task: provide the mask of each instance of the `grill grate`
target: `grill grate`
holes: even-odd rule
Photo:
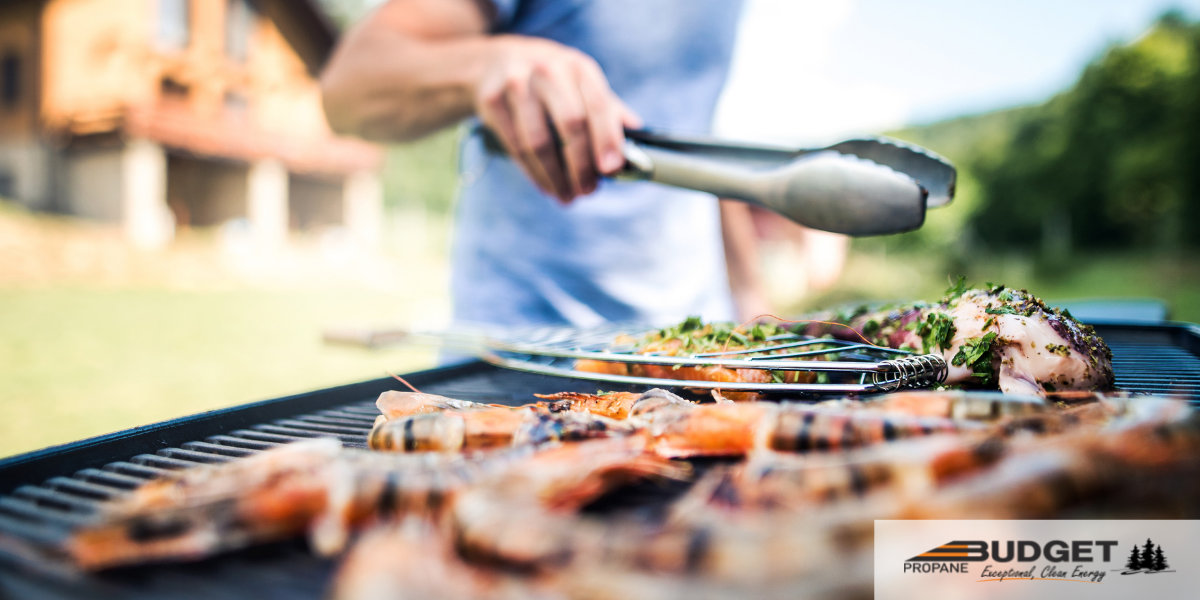
[[[373,399],[384,390],[397,388],[394,380],[384,379],[170,422],[93,441],[86,441],[0,462],[0,514],[0,597],[43,598],[163,597],[276,598],[320,598],[334,563],[313,557],[300,541],[256,548],[192,564],[135,568],[75,579],[47,576],[20,556],[20,544],[6,543],[6,539],[45,543],[60,540],[69,529],[91,518],[102,503],[126,494],[146,481],[195,465],[227,462],[283,444],[313,437],[332,436],[352,447],[365,447],[365,438],[377,414]],[[1200,330],[1192,326],[1161,326],[1103,325],[1096,328],[1113,350],[1117,386],[1133,392],[1178,395],[1200,404]],[[534,392],[595,391],[598,383],[533,375],[477,364],[439,369],[405,377],[426,392],[481,402],[515,405],[530,401]],[[633,386],[602,384],[607,391],[634,390]]]
[[[8,496],[0,498],[0,531],[22,536],[32,528],[36,530],[35,541],[47,541],[60,538],[71,527],[88,521],[103,502],[123,496],[141,484],[174,471],[202,464],[223,463],[287,443],[317,437],[336,437],[347,447],[366,448],[365,439],[378,412],[372,401],[363,401],[338,408],[271,422],[159,450],[153,454],[139,454],[126,461],[111,462],[98,469],[83,469],[69,477],[53,477],[40,486],[26,485],[18,487]]]
[[[1133,344],[1112,344],[1113,364],[1118,388],[1149,394],[1185,397],[1194,401],[1200,400],[1200,358],[1184,349],[1164,347],[1149,347]]]

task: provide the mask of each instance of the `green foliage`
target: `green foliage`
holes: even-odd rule
[[[380,4],[382,0],[319,0],[318,3],[342,30],[346,30],[355,22],[362,17],[376,5]]]
[[[1067,254],[1071,248],[1140,249],[1172,250],[1200,243],[1200,228],[1186,226],[1200,218],[1200,171],[1194,168],[1200,155],[1200,47],[1200,26],[1169,12],[1137,41],[1111,47],[1086,68],[1075,85],[1043,104],[901,130],[891,135],[931,148],[953,160],[960,169],[960,192],[952,208],[932,212],[925,229],[898,238],[897,245],[931,248],[969,256],[980,246],[996,250],[1040,250],[1044,256]]]

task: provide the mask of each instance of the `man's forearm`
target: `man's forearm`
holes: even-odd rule
[[[335,52],[321,80],[325,109],[331,127],[337,132],[377,140],[400,141],[418,138],[462,119],[474,112],[474,88],[485,68],[485,59],[503,40],[482,35],[487,26],[482,14],[473,16],[468,12],[451,15],[418,15],[424,20],[417,20],[401,11],[398,2],[385,6],[349,33]]]
[[[487,35],[494,16],[487,0],[390,0],[344,37],[321,79],[324,108],[331,127],[337,132],[382,141],[403,141],[417,138],[474,114],[495,133],[511,157],[540,189],[564,202],[594,191],[601,176],[613,174],[622,167],[623,127],[640,127],[641,121],[613,92],[599,64],[584,52],[550,40],[516,35]]]

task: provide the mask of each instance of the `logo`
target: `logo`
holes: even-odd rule
[[[924,600],[928,598],[965,598],[986,597],[995,600],[1060,600],[1082,596],[1091,600],[1170,599],[1200,599],[1200,533],[1200,520],[1161,520],[1079,519],[1075,520],[877,520],[875,524],[873,572],[875,597],[881,600]]]
[[[908,559],[910,561],[952,561],[956,562],[967,561],[974,562],[988,560],[987,543],[980,541],[953,541]]]
[[[1143,573],[1151,574],[1176,572],[1170,566],[1163,551],[1161,546],[1155,546],[1149,537],[1139,553],[1139,548],[1135,543],[1125,565],[1125,569],[1116,569],[1123,575],[1133,575]]]
[[[1006,568],[993,564],[985,564],[980,572],[979,581],[1031,580],[1037,579],[1099,582],[1105,577],[1106,569],[1092,568],[1095,562],[1112,562],[1112,549],[1120,543],[1115,540],[1053,540],[1043,543],[1031,540],[956,540],[944,544],[905,560],[904,573],[970,573],[969,563],[977,562],[1000,563],[1019,563],[1018,566]],[[1133,565],[1140,569],[1152,568],[1157,565],[1154,546],[1148,539],[1145,549],[1139,551],[1136,546],[1127,566]],[[1050,563],[1039,570],[1036,564],[1019,564],[1041,562]],[[1129,574],[1142,571],[1129,570]]]

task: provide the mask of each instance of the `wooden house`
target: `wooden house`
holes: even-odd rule
[[[282,244],[290,231],[342,226],[364,243],[377,243],[382,206],[380,147],[333,135],[323,117],[317,75],[335,42],[336,30],[312,0],[0,0],[0,194],[38,210],[56,211],[121,224],[129,239],[140,246],[155,247],[169,243],[178,228],[214,226],[242,219],[257,240],[267,246]]]

